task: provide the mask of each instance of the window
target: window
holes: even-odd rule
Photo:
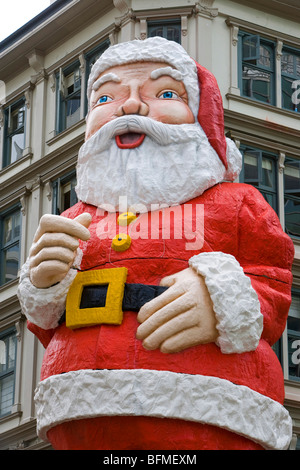
[[[109,46],[110,42],[107,40],[103,42],[98,46],[87,53],[85,57],[86,61],[86,89],[88,80],[92,67],[97,60]],[[85,111],[87,114],[87,99],[85,104],[86,108]]]
[[[293,111],[300,112],[299,94],[298,90],[300,86],[300,51],[297,52],[288,50],[284,50],[282,54],[281,61],[281,70],[282,92],[282,107]]]
[[[56,125],[58,133],[68,128],[80,120],[81,90],[81,75],[79,63],[75,63],[61,71],[57,75],[57,125]]]
[[[289,379],[293,380],[300,381],[300,291],[295,291],[297,292],[292,292],[292,301],[289,312],[287,323],[288,347],[289,378]]]
[[[4,332],[0,333],[0,417],[6,416],[11,413],[11,409],[14,402],[14,389],[15,381],[16,359],[16,350],[17,344],[16,333],[14,329],[11,329]]]
[[[270,41],[264,39],[257,35],[251,35],[246,33],[240,32],[239,48],[239,52],[241,59],[241,87],[242,95],[266,103],[275,104],[274,79],[275,64],[274,55],[274,44]]]
[[[284,176],[284,193],[285,215],[285,229],[287,233],[291,236],[295,236],[300,237],[300,160],[289,158],[286,157],[285,161]]]
[[[256,187],[275,211],[277,211],[277,189],[276,166],[276,157],[266,152],[248,147],[243,147],[241,151],[243,155],[243,166],[240,177],[242,182],[248,183]]]
[[[17,102],[11,105],[5,109],[4,141],[4,154],[3,167],[4,167],[16,161],[22,157],[25,146],[25,101],[26,100],[22,99]]]
[[[174,41],[180,44],[181,42],[181,20],[179,19],[177,20],[166,20],[159,22],[148,22],[148,37],[152,37],[157,36],[163,37],[166,39]]]
[[[0,285],[2,285],[17,278],[18,274],[19,264],[20,244],[21,226],[21,215],[19,209],[12,212],[3,214],[0,218],[1,237],[0,268]]]
[[[75,190],[76,182],[77,184],[75,171],[74,171],[55,181],[53,185],[53,213],[59,215],[67,209],[77,203],[77,196]]]

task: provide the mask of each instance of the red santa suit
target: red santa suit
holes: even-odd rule
[[[172,220],[168,213],[175,211],[177,218],[185,210],[196,217],[196,206],[204,208],[204,240],[202,248],[197,252],[185,248],[191,239],[175,237],[174,220],[171,224],[170,239],[164,238],[162,220],[153,213],[144,214],[134,222],[139,237],[132,237],[131,246],[123,252],[114,251],[111,247],[117,214],[102,214],[94,206],[78,203],[63,215],[73,218],[85,211],[92,214],[91,239],[81,244],[82,256],[80,270],[108,269],[124,266],[128,269],[127,283],[158,285],[162,277],[183,270],[190,265],[205,277],[219,324],[219,344],[200,345],[175,354],[164,354],[159,351],[147,351],[135,336],[138,325],[135,312],[124,312],[122,325],[100,325],[72,330],[62,324],[54,329],[44,330],[29,322],[29,328],[36,333],[46,348],[37,398],[41,437],[50,439],[55,448],[140,449],[166,449],[171,448],[190,449],[283,448],[287,446],[290,423],[288,415],[282,406],[284,395],[283,377],[279,362],[271,347],[283,333],[290,302],[291,264],[293,257],[293,245],[289,237],[283,233],[276,215],[257,190],[248,185],[225,183],[214,186],[196,199],[177,208],[163,209],[164,220]],[[262,334],[254,351],[256,332],[251,330],[257,316],[255,298],[243,294],[256,291],[264,320]],[[144,231],[158,223],[160,238],[153,240],[145,236]],[[240,284],[243,277],[242,287],[236,291],[235,283]],[[99,232],[105,225],[105,237]],[[230,307],[231,315],[225,312]]]
[[[233,183],[215,183],[231,173],[227,157],[229,144],[224,137],[223,107],[214,76],[194,62],[201,94],[197,118],[219,158],[219,176],[199,195],[174,207],[142,214],[124,229],[117,224],[118,213],[98,211],[96,202],[78,203],[62,215],[71,218],[88,211],[92,216],[90,241],[81,243],[77,269],[72,269],[60,283],[46,289],[37,289],[30,283],[28,262],[24,265],[20,277],[19,296],[23,312],[27,316],[29,329],[35,333],[46,348],[39,384],[36,391],[37,423],[39,436],[61,449],[287,449],[291,438],[291,419],[283,406],[284,388],[281,366],[272,348],[283,332],[291,299],[291,267],[294,251],[293,243],[283,231],[275,213],[256,189],[248,185]],[[127,268],[126,285],[139,284],[156,287],[164,277],[181,271],[190,266],[204,279],[213,304],[219,335],[216,343],[201,344],[176,353],[164,354],[158,350],[148,351],[136,337],[138,324],[136,311],[125,309],[120,324],[101,323],[73,328],[67,327],[63,316],[68,292],[78,273],[101,272],[121,268]],[[105,68],[130,60],[157,60],[151,55],[159,42],[160,61],[169,62],[182,72],[187,89],[193,74],[185,71],[190,65],[188,58],[185,62],[178,53],[173,62],[169,57],[168,42],[160,38],[151,38],[149,43],[136,41],[113,48],[110,63],[106,56],[95,73],[96,78]],[[132,241],[122,253],[112,248],[113,237],[126,230]],[[190,87],[192,105],[195,88],[194,81]],[[116,286],[114,292],[117,296],[124,288]],[[206,167],[212,165],[212,161],[205,161]]]

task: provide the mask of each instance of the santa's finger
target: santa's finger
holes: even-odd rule
[[[73,251],[77,249],[79,245],[79,240],[67,234],[63,233],[50,233],[48,232],[43,234],[37,242],[33,244],[30,250],[29,256],[33,256],[35,255],[44,248],[49,247],[63,247],[68,248]]]
[[[214,329],[211,330],[206,328],[206,326],[198,323],[197,325],[193,327],[180,332],[169,338],[161,344],[160,348],[161,352],[166,353],[172,353],[181,351],[188,348],[202,344],[212,343],[216,341],[218,334]]]
[[[162,279],[161,280],[159,285],[161,286],[168,287],[173,286],[176,281],[176,274],[168,276],[167,276]]]
[[[150,317],[156,312],[164,307],[174,301],[181,296],[184,292],[179,288],[173,289],[175,288],[171,287],[164,292],[142,306],[138,313],[137,320],[141,323]]]
[[[188,310],[178,315],[177,316],[161,326],[147,337],[143,342],[145,349],[151,350],[158,349],[166,340],[175,336],[185,330],[196,326],[198,322],[197,314],[193,310]]]
[[[160,351],[164,353],[174,353],[179,352],[188,348],[199,345],[201,341],[199,339],[201,336],[199,325],[198,327],[197,325],[178,333],[171,337],[167,339],[162,343],[160,347]]]
[[[48,232],[65,233],[84,241],[88,240],[90,237],[90,233],[88,229],[77,220],[69,219],[65,217],[50,214],[46,214],[41,217],[39,226],[37,230],[33,241],[36,242],[44,233]],[[88,216],[91,217],[89,213]]]
[[[35,287],[42,288],[47,288],[62,280],[66,275],[70,269],[69,265],[63,262],[51,260],[48,260],[41,263],[30,271],[30,278],[32,283]]]
[[[85,212],[72,219],[75,221],[79,223],[85,227],[88,228],[91,222],[92,218],[91,214]]]
[[[61,247],[48,247],[42,249],[38,254],[30,258],[30,268],[33,268],[37,266],[41,263],[45,261],[51,260],[56,261],[60,261],[69,265],[72,263],[75,257],[75,253],[67,248]]]
[[[137,339],[144,339],[161,326],[168,322],[173,318],[182,313],[194,307],[194,303],[193,299],[189,299],[187,295],[182,295],[161,308],[150,316],[138,327],[137,334]]]

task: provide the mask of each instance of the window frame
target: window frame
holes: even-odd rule
[[[72,181],[76,180],[76,171],[75,169],[57,178],[52,184],[53,191],[52,206],[52,214],[59,215],[64,212],[68,208],[62,208],[62,187],[70,182],[72,185]],[[77,195],[72,202],[72,194],[71,196],[70,207],[71,207],[78,202]],[[71,190],[72,192],[72,187]]]
[[[2,167],[4,168],[16,162],[22,158],[25,147],[26,137],[26,119],[27,115],[26,108],[26,101],[24,95],[14,101],[9,105],[4,108],[4,124],[3,147],[3,156]],[[20,129],[23,129],[24,148],[22,150],[22,155],[14,161],[11,161],[11,140],[13,136],[20,134]],[[9,123],[10,117],[15,110],[22,108],[24,106],[23,124],[14,131],[9,132]]]
[[[278,215],[279,211],[279,202],[277,170],[277,163],[278,157],[277,155],[259,148],[246,145],[240,145],[240,151],[242,154],[242,168],[240,174],[240,181],[245,183],[250,184],[260,191],[263,196],[268,195],[272,196],[274,198],[275,206],[274,208],[269,202],[269,204],[274,210]],[[258,158],[258,177],[256,178],[245,180],[244,160],[244,156],[246,152],[255,154]],[[274,171],[273,176],[273,181],[274,191],[267,186],[261,183],[262,179],[262,172],[263,168],[262,163],[263,158],[266,158],[272,162],[272,166]],[[252,183],[258,183],[256,185]]]
[[[76,96],[79,100],[80,104],[78,109],[80,110],[81,106],[82,84],[82,75],[79,60],[75,60],[70,64],[60,68],[56,75],[56,133],[58,134],[68,129],[78,122],[79,122],[80,118],[76,121],[68,126],[67,121],[66,105],[70,101]],[[74,89],[73,92],[66,96],[65,95],[65,87],[64,80],[70,75],[76,71],[77,69],[79,72],[80,87]]]
[[[5,252],[10,248],[17,245],[19,249],[18,254],[18,268],[17,272],[19,271],[20,265],[21,246],[22,224],[21,209],[19,204],[14,206],[13,206],[6,210],[0,213],[0,287],[10,282],[15,281],[18,277],[18,273],[15,278],[10,280],[5,280],[6,272],[4,269],[5,264],[4,262],[5,256]],[[19,236],[13,239],[12,241],[5,244],[4,241],[4,229],[5,219],[10,216],[12,216],[19,211],[20,219],[20,227]]]
[[[296,61],[295,59],[298,55],[300,61],[300,50],[298,49],[286,46],[283,46],[281,58],[281,68],[280,72],[281,74],[281,91],[282,109],[285,109],[292,112],[299,113],[300,113],[300,103],[295,105],[297,107],[294,110],[283,105],[284,102],[283,97],[284,90],[283,89],[283,77],[285,77],[289,79],[293,79],[293,81],[300,81],[300,76],[297,77],[297,72],[295,69],[296,65]],[[290,74],[287,72],[283,72],[282,69],[282,57],[284,53],[288,53],[293,55],[294,56],[294,74]],[[292,95],[294,92],[293,90]]]
[[[287,345],[288,365],[288,379],[292,381],[300,383],[300,363],[296,365],[298,365],[299,372],[299,376],[294,376],[290,374],[290,359],[289,340],[291,338],[300,341],[300,329],[299,331],[288,328],[288,320],[287,321],[287,329],[286,327],[287,333]],[[299,297],[299,302],[300,300],[300,289],[294,288],[292,288],[292,295]],[[295,352],[299,349],[297,348]],[[300,323],[300,319],[299,317],[299,321]]]
[[[158,20],[151,20],[147,21],[147,38],[152,37],[151,34],[151,28],[160,27],[164,28],[163,29],[163,33],[162,37],[163,37],[168,40],[166,32],[169,25],[178,25],[179,27],[179,42],[177,43],[181,44],[181,28],[182,30],[181,24],[181,20],[180,16],[175,18],[166,19]],[[173,40],[176,42],[178,41]]]
[[[248,32],[239,29],[238,38],[238,84],[240,91],[241,96],[248,98],[257,102],[269,105],[276,106],[276,51],[275,42],[259,34],[248,33]],[[244,90],[243,83],[243,69],[244,65],[250,68],[257,69],[270,74],[270,102],[264,101],[259,99],[254,96],[249,96],[242,91]],[[258,47],[262,45],[266,46],[271,52],[271,66],[270,68],[263,65],[255,65],[248,62],[246,60],[243,56],[243,42],[244,38],[249,36],[250,37],[259,37],[259,42]],[[257,60],[257,55],[256,58],[248,59],[248,60]]]
[[[10,411],[1,414],[1,406],[0,409],[0,419],[11,414],[14,403],[16,381],[17,365],[17,332],[15,327],[10,327],[0,332],[0,341],[12,337],[14,338],[14,362],[13,367],[9,368],[5,372],[0,371],[0,382],[8,377],[13,376],[12,402],[10,407]],[[2,404],[2,391],[0,386],[0,404]],[[9,354],[9,350],[7,347],[7,354]]]
[[[300,159],[294,157],[286,156],[285,159],[285,167],[283,171],[283,198],[284,202],[285,228],[286,233],[291,237],[296,239],[299,240],[300,238],[300,232],[299,235],[298,235],[290,233],[289,232],[286,225],[286,201],[294,201],[299,203],[299,213],[300,211],[300,197],[294,195],[293,192],[296,192],[296,190],[287,191],[285,187],[285,177],[284,179],[285,173],[285,169],[289,162],[290,161],[294,161],[299,163],[299,173],[300,171]]]

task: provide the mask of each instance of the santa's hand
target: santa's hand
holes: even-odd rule
[[[63,279],[69,271],[73,264],[79,244],[79,239],[85,241],[90,238],[90,233],[88,227],[91,221],[91,215],[87,213],[83,213],[73,220],[65,217],[47,214],[42,217],[31,247],[29,255],[29,268],[30,278],[33,285],[38,288],[45,288],[50,287]]]
[[[137,334],[137,338],[143,341],[143,345],[145,349],[152,350],[159,348],[162,352],[167,353],[178,352],[190,347],[215,341],[218,336],[218,332],[216,328],[216,321],[211,299],[203,278],[196,273],[192,268],[188,268],[183,271],[163,279],[160,285],[166,286],[170,286],[166,291],[151,301],[145,304],[140,310],[137,319],[142,324],[138,327]]]

